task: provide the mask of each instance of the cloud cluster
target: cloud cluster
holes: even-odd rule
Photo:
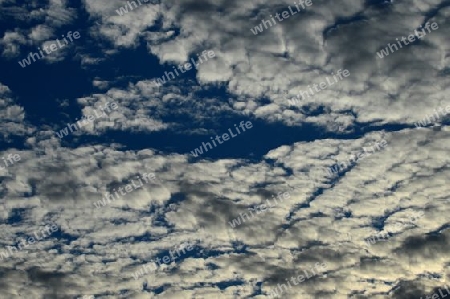
[[[438,107],[448,105],[450,44],[448,37],[450,8],[445,1],[398,1],[381,4],[377,1],[343,0],[337,4],[316,0],[310,8],[255,36],[249,31],[269,14],[289,6],[289,2],[252,1],[186,0],[152,1],[120,17],[115,11],[124,4],[120,1],[85,0],[77,10],[67,1],[50,0],[44,7],[35,3],[16,8],[11,1],[0,1],[3,17],[21,24],[0,36],[2,59],[23,55],[26,47],[55,37],[55,29],[74,24],[76,12],[82,12],[90,23],[85,39],[98,43],[102,57],[81,47],[77,53],[83,67],[99,65],[124,50],[145,46],[149,55],[155,55],[162,66],[180,65],[205,49],[213,49],[216,57],[196,69],[196,79],[179,77],[160,87],[150,78],[135,78],[123,86],[100,76],[92,81],[102,92],[79,95],[76,101],[85,117],[107,102],[114,102],[121,108],[74,133],[75,137],[101,137],[99,145],[77,139],[78,147],[65,144],[54,135],[58,128],[51,126],[35,127],[9,87],[0,84],[2,155],[18,152],[22,160],[0,173],[1,247],[35,230],[40,223],[56,223],[61,231],[1,263],[1,294],[34,298],[41,294],[81,296],[91,294],[105,297],[150,298],[266,298],[274,288],[319,262],[327,264],[326,277],[315,276],[282,292],[285,298],[413,298],[432,294],[443,288],[449,276],[448,192],[450,152],[448,119],[443,115],[440,129],[424,128],[416,131],[413,124]],[[337,125],[346,129],[335,135],[315,133],[311,141],[299,140],[277,146],[256,159],[191,159],[190,154],[150,149],[128,149],[125,144],[107,143],[108,132],[143,133],[170,130],[189,135],[210,133],[202,123],[204,117],[219,121],[219,115],[237,115],[266,124],[277,123],[286,127],[311,125],[329,132]],[[424,40],[379,60],[375,53],[397,37],[411,32],[425,22],[437,22],[440,27]],[[104,193],[129,183],[137,174],[151,169],[160,182],[146,184],[97,211],[92,207]],[[287,100],[339,69],[348,69],[352,75],[292,108]],[[131,274],[156,257],[166,256],[170,250],[186,243],[195,244],[195,249],[136,281]],[[282,192],[291,195],[275,206],[231,229],[228,223],[239,214]],[[389,144],[333,176],[326,170],[384,138]],[[364,239],[395,227],[395,234],[386,241],[367,246]],[[198,95],[212,87],[225,89],[225,99],[210,94]],[[19,150],[9,145],[18,136],[25,141]],[[423,217],[408,222],[408,215],[423,212]]]
[[[446,275],[446,215],[448,209],[446,186],[450,173],[442,170],[441,163],[448,163],[446,156],[450,145],[441,140],[446,133],[420,130],[407,130],[385,136],[390,146],[364,159],[335,181],[323,171],[342,157],[378,140],[379,136],[369,134],[360,140],[302,142],[270,151],[264,161],[253,163],[234,160],[188,162],[188,155],[164,156],[149,150],[124,152],[100,146],[60,150],[50,166],[46,156],[38,156],[29,151],[20,154],[27,159],[11,168],[9,178],[2,182],[9,209],[9,216],[20,208],[23,225],[14,229],[3,230],[2,241],[10,238],[12,234],[25,230],[32,230],[36,222],[43,217],[61,226],[59,239],[40,242],[39,247],[2,264],[11,278],[18,274],[12,270],[20,260],[28,270],[37,265],[45,265],[45,271],[56,271],[57,264],[71,258],[71,265],[78,269],[75,273],[59,270],[60,285],[68,286],[77,278],[78,286],[71,286],[79,293],[112,294],[128,288],[130,298],[138,298],[163,285],[171,285],[164,296],[204,296],[208,293],[225,298],[237,291],[242,297],[258,290],[257,281],[262,283],[261,292],[265,294],[296,273],[298,268],[308,268],[319,262],[327,264],[327,279],[313,278],[286,291],[286,296],[344,295],[359,291],[368,296],[393,293],[387,285],[405,281],[413,282],[424,294],[439,282],[423,278],[427,273],[437,273],[443,279]],[[148,184],[103,208],[100,214],[92,209],[92,204],[108,189],[126,183],[143,169],[153,168],[161,182],[157,184]],[[196,242],[196,254],[180,257],[177,262],[163,265],[150,275],[136,281],[130,276],[153,257],[161,255],[184,242]],[[258,217],[254,217],[232,230],[228,224],[233,217],[283,190],[290,190],[290,197]],[[364,240],[383,228],[392,230],[391,225],[400,229],[388,241],[368,247]],[[410,214],[421,212],[425,214],[413,223],[401,225]],[[172,198],[180,198],[177,209],[170,208]],[[341,217],[334,213],[336,208],[345,208],[346,212]],[[34,285],[28,289],[41,292],[43,286]],[[221,283],[233,283],[237,285],[220,289]],[[4,292],[12,292],[14,286],[8,285]],[[273,166],[267,162],[274,159],[278,161]],[[96,273],[95,278],[88,280],[90,273]],[[393,274],[388,268],[400,269]],[[29,193],[25,202],[21,195]]]

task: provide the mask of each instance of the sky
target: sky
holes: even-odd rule
[[[0,293],[0,298],[175,298],[187,299],[220,298],[371,298],[416,299],[449,294],[450,262],[449,184],[450,80],[450,0],[310,0],[306,1],[138,0],[0,0]]]

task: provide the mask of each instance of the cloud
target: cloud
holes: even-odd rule
[[[16,104],[16,101],[12,97],[13,95],[8,87],[0,83],[0,105],[1,109],[0,116],[1,136],[3,141],[10,141],[10,137],[17,137],[25,135],[30,135],[36,130],[25,120],[25,114],[24,110],[22,106]]]
[[[448,92],[448,7],[437,1],[395,2],[379,6],[361,1],[342,1],[337,6],[318,0],[307,10],[255,36],[250,31],[260,20],[291,5],[286,1],[274,5],[269,2],[170,1],[159,4],[148,3],[121,17],[115,12],[124,2],[85,0],[83,8],[92,23],[87,39],[111,42],[98,44],[106,58],[79,51],[84,67],[98,66],[111,55],[146,44],[149,55],[155,55],[161,64],[180,63],[206,49],[214,49],[216,58],[202,65],[196,74],[198,82],[180,78],[159,89],[150,78],[139,78],[125,86],[99,76],[92,83],[104,89],[99,94],[84,94],[76,100],[84,116],[108,102],[116,102],[120,108],[105,119],[100,118],[73,135],[106,137],[109,130],[144,133],[171,130],[194,135],[211,129],[191,126],[207,116],[219,123],[221,114],[256,118],[264,124],[276,122],[288,127],[311,124],[328,132],[335,130],[336,121],[354,134],[315,134],[311,141],[298,141],[270,149],[258,160],[228,159],[190,161],[187,153],[160,152],[156,149],[128,150],[121,144],[104,142],[96,145],[81,142],[76,148],[61,145],[54,132],[61,128],[35,128],[27,122],[26,113],[6,86],[0,86],[2,136],[6,142],[17,136],[25,139],[25,147],[19,150],[22,160],[1,174],[0,194],[6,205],[3,212],[4,226],[0,236],[3,245],[48,220],[61,226],[60,234],[3,263],[1,285],[9,294],[45,292],[56,295],[69,288],[76,294],[116,295],[120,293],[131,298],[142,298],[159,292],[166,297],[216,297],[251,296],[264,298],[275,285],[317,262],[325,262],[328,267],[326,275],[309,280],[286,291],[290,298],[346,297],[356,294],[367,297],[386,296],[401,298],[425,295],[444,285],[448,260],[445,250],[448,244],[448,125],[444,120],[441,131],[414,128],[413,123],[445,103]],[[1,1],[9,19],[18,11],[49,22],[51,29],[74,24],[75,12],[66,1],[51,1],[44,7],[11,8],[11,2]],[[47,40],[50,31],[43,23],[28,25],[21,16],[22,24],[2,37],[3,55],[10,57],[19,54],[23,46]],[[440,28],[421,42],[401,50],[380,61],[375,51],[416,28],[426,20],[438,22]],[[160,181],[156,184],[148,184],[98,211],[92,206],[105,192],[150,169]],[[162,254],[184,242],[196,242],[196,250],[175,263],[162,266],[151,275],[135,281],[131,274],[154,257]],[[350,77],[306,100],[297,107],[289,107],[287,99],[344,67],[350,70]],[[290,191],[291,198],[233,230],[227,222],[273,195]],[[371,145],[385,137],[389,145],[335,175],[329,175],[328,168]],[[387,240],[368,247],[364,240],[401,222],[405,213],[423,211],[425,215],[412,224],[402,226]],[[224,87],[226,100],[213,96],[200,96],[196,93],[212,86]],[[428,273],[437,273],[440,280],[428,279]],[[183,121],[168,118],[174,115],[183,115]],[[185,118],[193,122],[184,126]]]

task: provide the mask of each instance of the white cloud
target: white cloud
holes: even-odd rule
[[[15,103],[7,87],[2,86],[4,133],[26,136],[29,149],[19,151],[23,160],[3,174],[0,193],[6,200],[10,222],[20,212],[22,226],[4,225],[0,238],[4,243],[16,233],[29,232],[44,219],[57,223],[74,240],[50,240],[39,243],[35,249],[3,263],[5,294],[21,293],[31,296],[46,287],[57,293],[69,289],[76,293],[115,294],[127,289],[129,298],[147,298],[151,292],[141,286],[145,282],[150,290],[168,284],[161,296],[177,298],[197,296],[224,298],[249,296],[256,291],[255,280],[262,282],[262,295],[297,272],[318,262],[326,262],[329,270],[324,278],[313,279],[289,290],[286,296],[292,298],[347,297],[358,292],[368,297],[422,295],[443,284],[447,276],[448,220],[448,125],[441,130],[399,128],[387,133],[355,133],[352,139],[317,138],[313,141],[282,145],[272,149],[260,160],[219,159],[190,162],[187,155],[161,153],[155,150],[125,151],[120,144],[83,146],[75,149],[61,146],[53,131],[41,131],[33,137],[34,128],[27,124],[23,109]],[[200,88],[189,83],[179,86],[177,81],[159,88],[148,78],[118,89],[112,81],[104,92],[77,99],[85,116],[107,101],[116,102],[120,108],[107,119],[99,119],[76,134],[102,134],[109,129],[146,132],[179,128],[182,124],[162,120],[172,113],[182,113],[197,121],[204,117],[227,112],[240,113],[264,122],[281,121],[290,127],[310,123],[334,130],[335,120],[350,130],[361,123],[411,125],[437,107],[446,105],[449,79],[443,75],[448,64],[448,7],[440,8],[430,20],[441,26],[422,43],[400,50],[381,61],[376,58],[378,48],[413,30],[423,21],[425,13],[437,7],[438,1],[395,2],[385,9],[365,5],[363,1],[344,1],[336,6],[317,0],[305,13],[294,16],[255,37],[249,30],[261,20],[291,3],[280,3],[232,1],[226,6],[216,1],[171,1],[160,4],[146,4],[120,17],[115,12],[124,2],[85,1],[86,11],[102,23],[92,27],[90,38],[108,38],[114,45],[104,50],[107,56],[135,46],[142,40],[148,41],[148,51],[159,58],[161,63],[181,62],[206,49],[214,50],[217,57],[201,65],[197,76],[202,86],[226,80],[227,102],[212,96],[199,99],[195,93]],[[157,269],[155,274],[137,281],[130,275],[151,258],[184,242],[197,242],[204,252]],[[99,211],[92,206],[108,189],[124,184],[134,175],[152,169],[161,182],[145,186]],[[352,76],[308,99],[297,109],[288,107],[287,99],[341,67],[349,69]],[[262,216],[253,218],[232,231],[228,222],[249,208],[283,191],[290,191],[291,197]],[[382,138],[388,139],[388,146],[358,162],[339,177],[331,177],[325,170]],[[403,220],[405,213],[424,211],[424,215],[412,225],[401,226],[389,240],[368,247],[364,239]],[[70,24],[74,16],[66,2],[51,1],[46,16],[55,17],[53,25]],[[2,40],[18,45],[24,43],[22,30],[9,31]],[[360,14],[367,20],[345,22],[326,32],[337,21]],[[81,54],[84,67],[104,59]],[[234,280],[244,282],[221,290],[218,284]],[[159,18],[163,25],[159,33],[148,30]],[[441,282],[420,276],[432,272],[441,275]],[[27,32],[39,40],[44,34],[36,27]],[[104,78],[96,78],[92,84],[103,87]],[[176,211],[168,206],[177,197]],[[13,47],[6,51],[14,56],[18,49]],[[378,130],[375,126],[366,125],[365,131]],[[39,271],[31,269],[37,265],[45,265]],[[219,6],[224,12],[221,17],[217,13]]]

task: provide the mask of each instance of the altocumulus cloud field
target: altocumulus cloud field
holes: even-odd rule
[[[24,1],[0,0],[0,157],[4,157],[0,171],[0,249],[19,248],[0,262],[0,298],[225,298],[430,298],[449,289],[450,239],[449,206],[450,157],[449,114],[440,110],[450,105],[450,2],[445,0],[410,1],[342,0],[337,2],[316,0],[304,9],[300,2],[191,0],[145,1],[92,0]],[[252,123],[252,128],[195,157],[190,152],[231,130],[236,133],[240,123]],[[425,37],[410,42],[409,36],[428,24],[439,26]],[[51,222],[58,230],[31,244],[31,237]],[[101,209],[93,207],[105,194],[119,194]],[[84,124],[60,139],[57,132],[79,122]],[[118,105],[100,117],[91,117],[109,103]],[[153,173],[158,181],[139,182],[142,173]],[[270,206],[263,206],[285,192],[290,196]],[[394,49],[381,60],[377,55],[390,44]],[[257,35],[251,30],[265,22],[272,22]],[[174,74],[162,85],[156,80],[167,74]],[[240,216],[241,224],[232,228],[229,223]],[[183,244],[190,244],[190,249],[174,254]],[[367,154],[383,139],[386,145]],[[345,167],[336,171],[329,170],[345,161]],[[29,58],[31,63],[23,68],[19,62]],[[365,241],[375,236],[384,236],[369,244]],[[337,79],[347,69],[349,77]],[[70,40],[68,32],[80,33]],[[201,56],[211,50],[214,56]],[[133,275],[149,268],[144,275]]]

